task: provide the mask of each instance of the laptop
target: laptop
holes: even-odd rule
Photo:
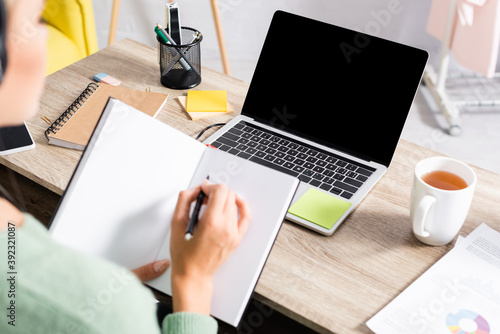
[[[301,181],[291,207],[307,193],[319,194],[344,208],[339,215],[337,210],[325,210],[331,217],[322,217],[321,223],[305,215],[287,214],[286,219],[325,235],[331,235],[357,206],[385,173],[390,164],[428,59],[428,53],[423,50],[359,32],[278,10],[273,16],[241,113],[204,142],[230,153],[294,176]]]

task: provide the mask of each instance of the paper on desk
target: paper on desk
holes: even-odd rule
[[[477,334],[500,333],[500,233],[492,229],[485,224],[482,224],[460,242],[448,253],[383,309],[367,322],[367,326],[377,334],[402,334],[406,333],[445,334],[460,334],[473,333]]]

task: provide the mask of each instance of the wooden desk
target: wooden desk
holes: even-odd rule
[[[290,317],[320,332],[351,333],[371,333],[364,323],[402,291],[449,250],[453,246],[433,247],[422,245],[412,234],[409,219],[409,200],[414,166],[421,159],[438,154],[419,146],[401,140],[391,166],[386,174],[356,210],[331,237],[325,237],[285,221],[257,286],[255,298]],[[209,124],[226,121],[235,115],[227,115],[195,122],[190,121],[174,98],[186,92],[169,90],[160,85],[155,50],[136,42],[124,40],[101,51],[48,77],[47,84],[38,116],[28,123],[37,145],[37,149],[1,158],[1,163],[56,193],[61,195],[82,152],[47,145],[43,133],[48,125],[39,118],[43,115],[54,120],[80,93],[98,72],[105,72],[123,81],[123,86],[139,89],[150,87],[152,91],[167,92],[170,96],[164,109],[157,118],[193,136]],[[467,234],[483,221],[500,231],[500,175],[475,167],[478,183],[470,213],[460,234]],[[203,83],[195,89],[227,89],[229,101],[236,110],[240,111],[248,87],[247,83],[204,68],[202,72]]]

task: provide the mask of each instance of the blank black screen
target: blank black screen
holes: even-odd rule
[[[28,131],[25,125],[9,127],[0,127],[0,151],[4,151],[20,147],[28,146],[33,144]]]
[[[389,165],[420,81],[428,56],[426,51],[288,13],[278,11],[274,15],[242,110],[243,114],[264,123],[301,136],[330,147],[370,160]]]

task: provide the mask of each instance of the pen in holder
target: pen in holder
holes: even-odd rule
[[[187,42],[187,44],[178,45],[168,44],[163,41],[159,36],[157,36],[159,52],[159,59],[161,74],[161,84],[167,88],[176,89],[187,89],[195,87],[201,82],[201,52],[200,45],[202,38],[202,34],[198,31],[194,29],[186,27],[182,27],[181,32],[183,41]]]

